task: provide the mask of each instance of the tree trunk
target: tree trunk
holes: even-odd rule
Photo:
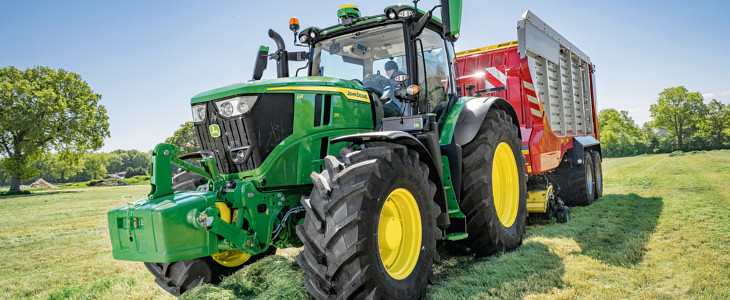
[[[678,146],[680,150],[684,150],[683,145],[682,137],[682,133],[681,132],[677,134],[678,144]]]
[[[9,194],[13,194],[21,192],[20,191],[20,186],[21,180],[17,177],[11,177],[11,183],[10,188],[8,192]]]

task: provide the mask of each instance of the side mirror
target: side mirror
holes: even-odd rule
[[[470,96],[474,95],[472,91],[476,88],[476,85],[472,83],[471,84],[467,84],[465,88],[466,88],[467,92],[468,95]]]
[[[441,0],[441,7],[442,21],[445,35],[449,40],[453,42],[457,40],[459,36],[460,31],[462,7],[462,0]]]
[[[260,46],[259,50],[257,53],[253,75],[253,80],[260,80],[263,74],[263,73],[267,66],[267,61],[269,48],[265,46]]]

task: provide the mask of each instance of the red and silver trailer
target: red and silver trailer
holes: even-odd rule
[[[509,101],[517,113],[522,133],[523,153],[526,159],[526,171],[530,178],[527,189],[531,191],[528,203],[528,212],[544,212],[549,204],[543,199],[554,189],[560,191],[556,194],[569,205],[588,205],[602,194],[601,153],[596,109],[595,68],[588,56],[531,12],[527,10],[517,24],[518,40],[457,53],[458,78],[457,83],[466,95],[500,97]]]

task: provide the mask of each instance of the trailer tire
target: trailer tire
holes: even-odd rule
[[[602,161],[601,154],[596,151],[592,151],[591,155],[593,163],[594,175],[594,183],[595,181],[594,189],[595,199],[602,197],[603,193],[603,180],[602,165]]]
[[[521,140],[518,135],[518,128],[514,125],[510,116],[502,110],[491,110],[487,114],[476,137],[463,147],[462,200],[459,207],[466,215],[468,237],[455,243],[454,247],[479,256],[513,250],[521,244],[525,226],[527,212],[526,203],[527,196],[526,185],[525,161],[521,151]]]
[[[583,163],[579,165],[575,165],[566,162],[564,165],[559,166],[557,170],[560,190],[559,195],[568,206],[587,206],[594,202],[595,198],[594,164],[590,152],[584,152],[583,159]]]
[[[297,259],[307,278],[304,284],[310,294],[317,299],[409,299],[420,298],[425,295],[425,289],[432,274],[433,260],[437,257],[436,246],[437,233],[436,216],[440,209],[433,200],[437,189],[435,184],[428,179],[429,167],[420,160],[417,152],[401,145],[381,142],[363,144],[360,149],[344,148],[339,159],[332,156],[325,157],[326,169],[319,174],[312,172],[313,190],[309,197],[303,197],[302,203],[306,210],[306,216],[303,224],[297,226],[296,231],[305,247]]]

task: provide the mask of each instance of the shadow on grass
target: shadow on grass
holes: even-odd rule
[[[75,193],[79,193],[79,191],[69,190],[59,190],[57,191],[34,191],[30,193],[26,194],[0,194],[0,199],[26,198],[31,197],[42,196],[46,196],[60,194]]]
[[[646,244],[654,231],[663,207],[662,198],[645,198],[634,194],[624,195],[612,194],[605,196],[590,206],[571,208],[571,221],[565,225],[549,221],[530,222],[525,238],[527,242],[514,251],[509,253],[478,259],[466,256],[454,256],[444,253],[442,262],[435,266],[436,282],[428,288],[430,298],[437,299],[482,298],[521,298],[529,294],[547,293],[555,288],[563,288],[565,284],[562,280],[565,270],[562,257],[556,255],[566,249],[571,249],[559,255],[578,254],[585,255],[607,264],[626,267],[635,265],[641,262],[646,251]],[[550,240],[550,246],[535,240]]]
[[[571,207],[571,223],[545,226],[535,226],[527,231],[530,236],[557,237],[571,238],[577,242],[580,247],[582,254],[609,264],[626,267],[635,265],[641,262],[646,251],[646,244],[654,231],[663,208],[663,200],[658,197],[646,198],[633,193],[627,195],[613,194],[606,195],[588,207]]]

